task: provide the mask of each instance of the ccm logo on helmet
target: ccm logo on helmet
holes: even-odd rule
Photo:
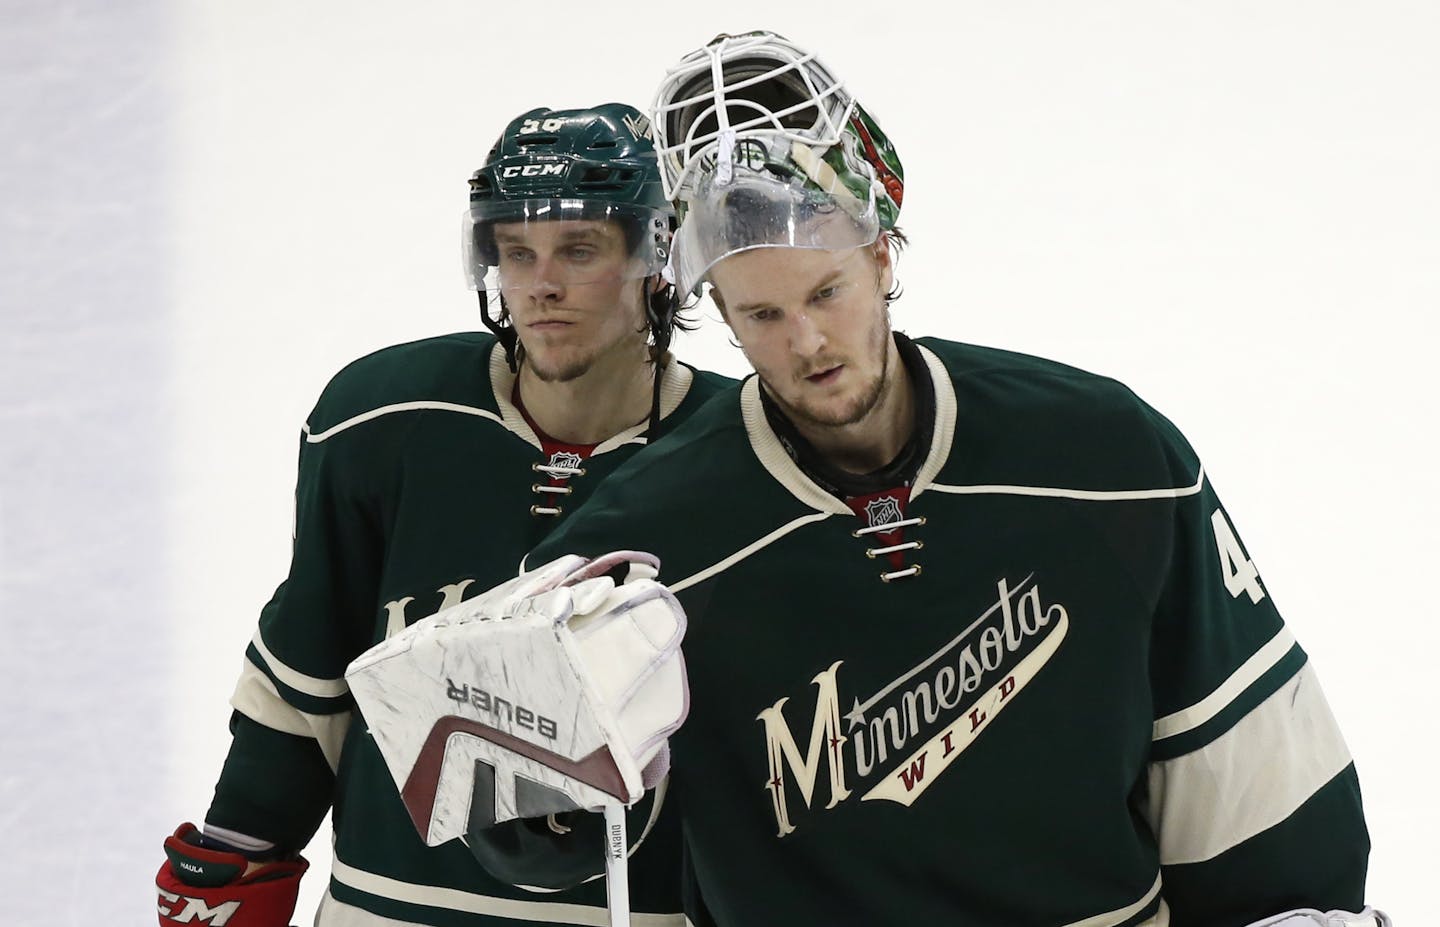
[[[521,166],[510,166],[502,168],[501,174],[503,178],[563,175],[565,164],[529,164]]]

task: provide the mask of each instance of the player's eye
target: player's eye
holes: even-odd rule
[[[520,248],[510,248],[503,253],[503,257],[508,261],[515,263],[527,263],[533,261],[534,257],[534,253],[528,249]]]
[[[760,322],[766,322],[773,321],[779,318],[779,310],[772,307],[766,307],[754,311],[750,313],[750,319]]]
[[[817,302],[822,302],[830,300],[834,298],[839,294],[840,288],[838,285],[830,285],[816,290],[811,300]]]
[[[567,257],[574,262],[586,262],[592,260],[596,254],[596,249],[588,246],[577,246],[567,249]]]

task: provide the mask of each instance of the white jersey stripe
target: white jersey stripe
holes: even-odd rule
[[[669,585],[670,591],[677,593],[720,573],[794,530],[808,524],[829,518],[832,513],[820,512],[815,514],[800,517],[784,525],[711,566],[691,576]]]
[[[347,429],[389,414],[413,411],[447,411],[475,416],[496,422],[537,448],[541,446],[540,441],[523,417],[508,401],[515,377],[505,365],[503,350],[491,354],[491,380],[500,413],[477,407],[438,400],[419,400],[386,405],[354,416],[317,434],[312,434],[308,422],[302,427],[307,443],[320,443]],[[694,377],[693,372],[667,355],[661,386],[661,419],[668,417],[686,397]],[[641,436],[649,424],[648,418],[600,443],[593,453],[597,455],[627,444],[646,444],[648,439]]]
[[[1202,466],[1194,483],[1184,487],[1128,490],[1090,490],[999,484],[971,485],[946,485],[937,483],[931,484],[928,488],[940,492],[963,495],[1012,495],[1076,499],[1088,501],[1128,501],[1185,497],[1199,493],[1204,483],[1204,471]]]
[[[414,922],[387,918],[341,902],[334,898],[333,894],[328,890],[321,900],[314,922],[314,927],[426,927]]]
[[[308,422],[303,428],[308,443],[320,443],[335,435],[359,424],[393,413],[428,410],[448,411],[471,415],[491,420],[501,424],[505,424],[501,417],[490,411],[476,407],[435,400],[421,400],[394,404],[383,406],[355,416],[317,434],[311,434]]]
[[[284,700],[269,677],[247,660],[230,701],[232,707],[256,722],[272,729],[298,736],[315,739],[332,770],[337,770],[342,745],[352,717],[350,710],[328,715],[319,715],[300,711]]]
[[[343,678],[337,679],[322,679],[304,674],[290,667],[276,657],[265,644],[258,630],[252,642],[270,670],[280,682],[297,691],[318,698],[335,698],[346,695],[349,691],[348,685]]]
[[[337,857],[333,862],[332,875],[335,880],[361,892],[396,901],[462,912],[504,917],[522,921],[606,927],[610,924],[608,912],[602,907],[566,903],[498,898],[449,888],[410,883],[361,870],[346,864]],[[680,914],[637,913],[630,914],[632,927],[682,927],[685,918]]]
[[[1213,692],[1195,704],[1155,720],[1153,724],[1152,739],[1157,741],[1193,730],[1213,718],[1266,672],[1278,663],[1295,645],[1295,640],[1288,628],[1282,626],[1272,639],[1258,650]]]
[[[1158,872],[1151,887],[1140,899],[1125,907],[1095,915],[1064,925],[1064,927],[1115,927],[1131,918],[1146,907],[1161,890],[1161,877]],[[1166,927],[1168,923],[1168,912],[1162,900],[1161,912],[1154,918],[1148,920],[1138,927]]]
[[[1306,664],[1293,678],[1220,737],[1200,749],[1171,760],[1152,763],[1149,770],[1150,800],[1146,815],[1158,839],[1162,866],[1210,860],[1286,819],[1351,763],[1351,757],[1310,664]]]

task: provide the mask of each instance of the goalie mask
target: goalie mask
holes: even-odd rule
[[[755,32],[737,36],[721,36],[689,55],[668,73],[654,101],[654,121],[666,194],[676,201],[682,222],[674,246],[670,270],[681,293],[692,293],[715,263],[732,254],[758,247],[799,247],[838,250],[867,245],[896,223],[903,195],[903,168],[887,137],[819,58],[774,33]]]
[[[565,110],[534,109],[511,121],[491,150],[484,165],[470,178],[470,204],[462,220],[462,262],[468,285],[480,293],[485,324],[498,336],[515,368],[516,334],[509,326],[505,300],[522,298],[541,290],[610,286],[660,275],[669,255],[673,212],[663,190],[647,118],[633,107],[611,102],[591,109]],[[646,314],[659,353],[667,347],[678,303],[667,287],[645,289]],[[489,301],[499,296],[499,318],[490,315]]]

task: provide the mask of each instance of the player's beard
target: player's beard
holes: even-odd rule
[[[578,379],[589,371],[595,362],[597,352],[551,365],[538,364],[533,354],[527,354],[523,361],[530,369],[537,380],[548,383],[564,383]]]
[[[776,390],[767,386],[767,391],[792,421],[820,427],[835,428],[853,425],[865,419],[883,400],[889,389],[889,364],[891,333],[888,308],[880,314],[865,347],[872,355],[879,354],[879,369],[876,375],[863,385],[853,399],[837,408],[813,407],[806,403],[793,404],[786,402]]]
[[[633,354],[643,355],[648,328],[633,332],[626,332],[603,344],[588,344],[583,350],[552,359],[542,359],[527,351],[523,361],[538,381],[549,383],[567,383],[580,379],[598,366],[610,362],[610,370],[615,370],[616,359],[623,359]]]
[[[546,357],[544,352],[526,350],[522,360],[537,380],[548,383],[568,383],[583,377],[599,364],[603,364],[610,358],[627,354],[633,350],[633,345],[637,339],[643,344],[648,334],[648,327],[642,319],[636,329],[617,333],[611,328],[611,339],[600,344],[590,340],[581,347],[554,353],[560,356]]]

